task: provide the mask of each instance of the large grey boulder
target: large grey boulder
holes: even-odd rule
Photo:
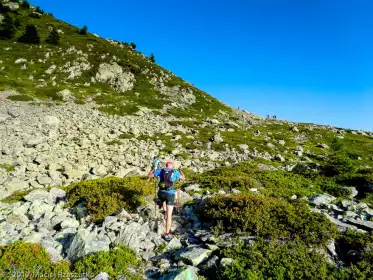
[[[132,249],[136,252],[140,252],[139,251],[141,247],[141,242],[145,239],[147,235],[150,231],[149,225],[146,223],[142,224],[132,221],[123,228],[120,232],[115,242],[116,243],[121,243],[127,246]]]
[[[351,218],[347,218],[346,221],[351,224],[357,226],[359,228],[366,230],[373,231],[373,222],[369,221],[359,220]]]
[[[35,200],[30,207],[28,214],[31,215],[31,216],[33,220],[37,220],[43,215],[48,216],[52,216],[52,213],[54,206],[46,203],[40,200]]]
[[[335,197],[328,194],[319,194],[321,195],[316,195],[311,198],[310,197],[310,201],[313,205],[320,206],[326,206],[331,203],[331,202],[336,200],[336,198]]]
[[[345,223],[337,219],[336,219],[328,214],[327,213],[323,213],[328,219],[331,222],[336,225],[339,231],[343,232],[347,230],[348,229],[356,230],[357,228],[356,226]]]
[[[197,266],[204,261],[208,259],[212,252],[213,251],[197,246],[190,246],[184,249],[183,249],[176,253],[176,256],[180,258],[185,261],[185,262],[194,266]]]
[[[70,101],[74,100],[74,98],[73,94],[70,90],[66,89],[64,90],[63,90],[59,92],[57,92],[57,95],[64,101]]]
[[[135,76],[130,72],[125,72],[122,67],[115,63],[110,64],[108,63],[103,63],[99,65],[98,71],[95,77],[97,81],[109,84],[112,88],[118,92],[123,92],[131,90],[134,86]]]
[[[105,235],[97,235],[97,232],[95,230],[91,231],[88,229],[79,229],[75,235],[70,246],[69,247],[66,252],[67,256],[70,260],[76,260],[88,254],[100,251],[109,251],[110,239]]]
[[[221,133],[218,133],[214,135],[213,140],[215,143],[220,143],[224,142],[224,140],[220,134]]]
[[[32,191],[28,194],[23,197],[26,201],[33,202],[37,200],[44,201],[49,201],[50,197],[50,195],[48,191],[47,190],[37,189]]]

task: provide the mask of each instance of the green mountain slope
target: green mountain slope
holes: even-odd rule
[[[32,7],[28,8],[23,5],[18,5],[16,1],[11,2],[13,10],[7,8],[7,2],[3,1],[1,12],[3,20],[6,15],[11,17],[18,27],[14,35],[11,39],[0,40],[0,89],[7,89],[12,88],[30,97],[35,97],[42,100],[63,100],[62,96],[56,93],[63,90],[70,90],[75,102],[82,103],[92,99],[97,103],[105,106],[101,110],[111,113],[122,115],[135,112],[141,107],[159,110],[164,114],[202,117],[214,115],[220,111],[230,113],[230,108],[154,63],[127,43],[103,39],[90,33],[81,36],[78,28],[56,19],[51,14],[47,14],[38,9],[39,13]],[[29,24],[35,25],[40,37],[40,44],[25,44],[16,42]],[[57,46],[46,42],[49,34],[54,28],[60,36],[60,41]],[[106,71],[102,77],[97,77],[98,72],[108,70],[114,70],[110,74]]]

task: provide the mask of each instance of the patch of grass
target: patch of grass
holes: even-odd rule
[[[124,143],[119,140],[113,140],[108,142],[105,144],[110,145],[121,145]]]
[[[144,203],[143,197],[154,193],[154,186],[152,182],[147,181],[138,177],[129,177],[121,179],[121,178],[110,177],[108,178],[85,181],[73,184],[65,188],[67,192],[68,203],[68,207],[72,207],[77,204],[84,203],[93,222],[97,222],[101,221],[106,217],[123,208],[133,212],[136,208]]]
[[[30,191],[30,190],[26,191],[20,191],[16,192],[9,196],[1,200],[1,202],[7,203],[10,204],[18,202],[22,202],[23,201],[23,197],[27,195]]]
[[[61,275],[70,273],[70,263],[63,261],[56,264],[52,263],[49,255],[41,245],[25,243],[22,241],[18,241],[14,243],[6,246],[0,246],[0,278],[9,280],[14,271],[22,272],[22,279],[38,279],[42,275],[53,275],[52,279],[66,279],[60,276]]]
[[[97,275],[101,272],[105,272],[109,274],[110,279],[123,279],[123,277],[129,279],[138,280],[143,279],[140,274],[135,274],[129,270],[130,267],[134,268],[141,269],[142,263],[136,255],[134,251],[123,245],[120,245],[116,248],[112,248],[107,252],[103,251],[88,255],[77,261],[74,265],[74,271],[79,274],[86,273],[90,275]]]
[[[219,232],[243,232],[257,236],[274,239],[283,238],[292,240],[297,239],[307,244],[318,245],[325,244],[336,235],[337,231],[334,225],[329,222],[326,217],[322,214],[310,212],[307,204],[301,201],[297,201],[292,204],[279,199],[264,197],[257,195],[241,195],[222,196],[215,196],[207,200],[200,210],[200,217],[205,221],[214,221]]]
[[[0,164],[0,169],[3,169],[7,171],[7,172],[11,172],[15,170],[15,166],[7,164]]]
[[[29,101],[33,101],[33,98],[27,95],[10,95],[12,96],[8,96],[7,99],[14,101],[23,101],[27,102]]]
[[[122,134],[118,137],[121,139],[131,139],[135,138],[135,135],[133,134]]]

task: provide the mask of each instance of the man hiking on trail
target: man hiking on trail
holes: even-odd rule
[[[176,205],[175,192],[174,188],[176,180],[180,179],[184,181],[185,177],[182,171],[180,171],[173,169],[173,163],[169,161],[166,164],[166,168],[156,170],[149,173],[148,176],[150,178],[159,177],[159,186],[158,197],[161,201],[163,210],[166,215],[166,226],[164,238],[167,241],[171,241],[172,237],[170,233],[172,221],[172,214],[174,206]]]

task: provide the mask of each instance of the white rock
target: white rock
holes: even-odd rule
[[[60,121],[57,117],[53,116],[45,116],[43,119],[44,123],[47,125],[56,126],[54,125],[59,125],[60,123]]]

